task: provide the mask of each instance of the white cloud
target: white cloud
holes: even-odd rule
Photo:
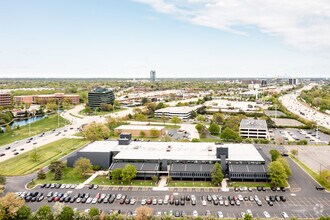
[[[300,49],[330,50],[330,0],[135,0],[135,1],[149,5],[156,11],[174,16],[179,19],[182,19],[196,25],[204,26],[239,34],[248,35],[247,31],[244,31],[245,27],[254,26],[258,28],[261,32],[281,37],[285,43]]]

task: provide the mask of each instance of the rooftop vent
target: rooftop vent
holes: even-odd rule
[[[168,145],[166,149],[167,152],[170,152],[172,148],[172,146]]]
[[[212,146],[208,146],[208,151],[212,151]]]
[[[134,149],[138,149],[140,147],[137,145],[132,148]]]

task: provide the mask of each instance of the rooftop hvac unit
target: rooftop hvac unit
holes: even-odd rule
[[[170,145],[168,146],[167,147],[166,151],[169,152],[170,152],[172,147]]]

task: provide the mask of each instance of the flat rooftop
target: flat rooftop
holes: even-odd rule
[[[117,160],[160,160],[164,159],[181,162],[182,161],[216,161],[220,160],[216,156],[216,147],[228,147],[228,160],[233,161],[259,161],[264,162],[263,158],[253,144],[228,144],[218,145],[211,143],[203,142],[205,143],[181,142],[136,142],[132,141],[129,145],[118,145],[118,141],[97,141],[90,144],[81,150],[81,152],[109,152],[111,151],[120,152],[113,158]]]
[[[240,129],[267,129],[267,125],[266,120],[247,119],[242,119],[240,123]]]
[[[199,106],[195,106],[189,107],[191,106],[174,107],[169,107],[156,110],[155,113],[177,113],[186,114],[192,112],[190,111],[194,111],[201,107],[201,105],[197,105]]]
[[[150,130],[155,129],[159,131],[165,128],[164,126],[155,126],[139,125],[122,125],[114,129],[129,130]]]

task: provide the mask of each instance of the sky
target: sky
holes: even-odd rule
[[[69,0],[0,0],[0,77],[36,77],[53,78],[66,77],[89,78],[94,77],[117,78],[148,78],[150,70],[156,70],[156,76],[161,78],[172,77],[176,78],[199,77],[330,77],[330,0],[324,0]]]

